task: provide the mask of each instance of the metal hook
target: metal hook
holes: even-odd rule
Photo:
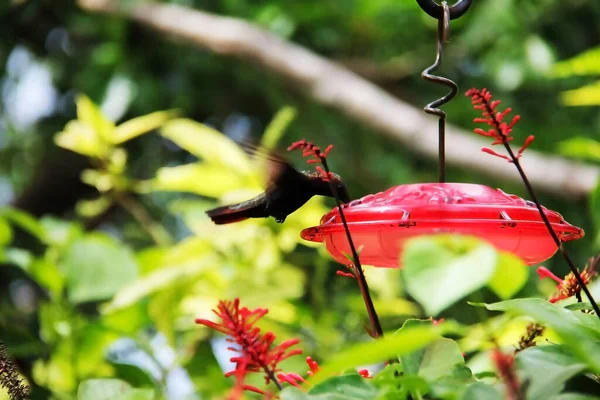
[[[438,18],[437,47],[436,60],[433,64],[422,72],[422,78],[428,81],[445,85],[451,89],[448,94],[428,104],[424,109],[426,113],[435,115],[439,117],[439,137],[438,182],[445,182],[445,125],[446,113],[440,109],[438,107],[448,102],[455,97],[458,91],[458,86],[450,79],[431,74],[441,65],[443,54],[443,43],[449,41],[449,22],[451,18],[451,10],[445,0],[441,2],[442,18]],[[416,0],[421,4],[424,0]]]
[[[429,15],[434,18],[440,20],[444,15],[443,5],[438,4],[433,0],[417,0],[417,2],[422,9]],[[455,4],[449,8],[449,19],[451,20],[456,19],[460,17],[465,14],[472,4],[472,0],[460,0]]]

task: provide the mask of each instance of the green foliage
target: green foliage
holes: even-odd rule
[[[132,388],[127,382],[116,379],[94,379],[83,382],[79,387],[77,393],[77,400],[152,400],[156,398],[153,390]]]
[[[408,293],[420,303],[428,315],[436,315],[463,297],[487,285],[502,298],[509,298],[522,288],[527,278],[526,266],[516,257],[498,252],[490,245],[476,238],[464,238],[447,235],[430,238],[422,237],[411,240],[407,243],[402,255],[403,275]],[[464,279],[457,279],[456,276],[464,276]]]
[[[317,222],[328,209],[322,199],[314,199],[280,226],[270,221],[250,221],[234,226],[213,227],[203,212],[217,205],[246,199],[262,190],[266,173],[262,159],[249,157],[232,139],[240,130],[233,117],[240,113],[250,127],[242,136],[274,150],[304,136],[324,144],[335,143],[330,164],[347,179],[354,197],[393,185],[435,179],[435,167],[332,110],[303,100],[288,82],[263,69],[175,42],[117,17],[96,16],[78,8],[75,2],[27,2],[0,7],[8,15],[0,26],[0,59],[5,62],[0,139],[0,184],[9,181],[16,196],[27,192],[35,167],[50,173],[73,166],[47,168],[40,160],[67,157],[48,141],[54,132],[56,145],[89,159],[80,179],[98,193],[92,196],[77,195],[76,215],[35,217],[15,208],[0,209],[0,259],[7,277],[0,317],[0,334],[19,361],[38,398],[142,399],[165,398],[172,370],[187,376],[202,399],[224,397],[233,384],[218,364],[217,336],[193,323],[194,318],[209,318],[217,300],[240,297],[245,306],[270,308],[261,326],[276,333],[281,340],[299,336],[304,352],[322,360],[321,372],[309,380],[308,391],[286,387],[282,399],[504,399],[506,387],[488,355],[497,345],[510,355],[532,319],[548,327],[537,346],[518,352],[514,366],[529,399],[584,400],[598,397],[577,393],[573,381],[587,383],[581,393],[598,393],[598,327],[587,305],[550,305],[537,297],[550,295],[556,285],[538,281],[518,259],[476,240],[450,236],[417,239],[404,250],[404,270],[365,270],[387,337],[374,343],[363,331],[364,305],[353,281],[335,277],[335,269],[319,245],[302,242],[298,231]],[[588,80],[599,73],[594,39],[598,8],[592,0],[577,2],[500,0],[476,2],[466,17],[452,22],[452,43],[444,63],[462,88],[483,83],[501,88],[509,105],[523,114],[524,131],[535,133],[541,150],[598,162],[594,108],[562,108],[556,105],[556,79],[569,90],[560,97],[564,105],[598,105],[598,84]],[[187,1],[186,6],[250,21],[344,64],[420,107],[438,96],[439,87],[422,83],[419,72],[433,61],[436,21],[423,15],[414,1],[366,0],[339,3],[235,0],[219,2]],[[15,77],[15,47],[28,47],[28,56],[49,66],[61,98],[52,114],[28,128],[13,126],[14,108],[23,103],[7,95],[18,81],[33,82],[29,77]],[[600,186],[590,197],[585,216],[579,203],[546,198],[544,202],[595,237],[600,229]],[[114,355],[116,342],[125,339],[149,361],[141,367]],[[367,379],[345,370],[399,357],[400,361]],[[450,122],[470,128],[472,116],[458,99],[447,105]],[[104,101],[101,107],[82,95],[76,97],[77,117],[73,121],[69,96],[74,87]],[[23,280],[40,293],[33,305],[20,302]],[[452,180],[480,181],[473,171],[447,170]],[[470,307],[464,298],[483,298],[498,315]],[[591,256],[588,240],[572,252],[579,263]],[[306,372],[300,356],[284,364],[285,371]],[[433,315],[450,320],[440,325],[417,319]],[[552,65],[554,58],[582,50],[581,55]],[[56,193],[39,191],[41,203],[52,203]],[[122,112],[103,114],[117,98]],[[121,80],[132,89],[129,97],[115,82]],[[175,354],[166,364],[160,355],[169,350]],[[87,231],[99,221],[101,234]],[[128,120],[119,124],[115,114],[124,114]],[[182,112],[158,111],[177,106]],[[251,383],[265,388],[261,377]],[[166,339],[157,350],[154,339]]]
[[[39,303],[39,342],[45,354],[33,363],[30,381],[60,397],[76,395],[78,399],[154,399],[163,397],[170,368],[181,367],[204,396],[221,395],[229,386],[213,358],[218,354],[207,329],[193,325],[194,317],[207,318],[218,299],[239,297],[246,307],[269,307],[269,318],[261,321],[267,328],[281,333],[282,338],[305,335],[308,350],[325,358],[317,374],[307,379],[308,392],[290,387],[281,392],[282,399],[457,399],[502,398],[506,387],[491,364],[482,368],[465,362],[464,347],[476,357],[489,357],[490,342],[480,337],[517,334],[512,343],[525,334],[524,325],[507,318],[470,326],[451,321],[409,319],[394,333],[399,315],[419,318],[419,309],[411,302],[398,297],[403,289],[417,301],[427,316],[440,314],[485,288],[504,302],[485,304],[486,309],[529,318],[544,325],[555,342],[519,351],[513,367],[527,393],[527,399],[578,398],[564,391],[572,379],[600,372],[600,324],[595,316],[581,312],[591,308],[584,303],[564,307],[536,298],[511,299],[527,287],[529,272],[521,260],[476,238],[451,235],[422,236],[408,242],[402,254],[403,271],[367,270],[376,306],[389,329],[385,336],[375,341],[350,333],[358,328],[350,318],[332,318],[332,304],[350,314],[363,311],[359,296],[338,298],[323,293],[328,302],[322,318],[315,317],[312,308],[300,305],[307,283],[323,291],[323,278],[307,272],[301,265],[314,264],[327,269],[327,261],[318,254],[302,250],[298,232],[327,212],[321,198],[314,199],[279,227],[266,219],[215,227],[203,213],[217,202],[239,201],[260,191],[266,174],[264,160],[248,156],[236,143],[207,125],[185,119],[168,120],[169,113],[154,113],[114,126],[87,97],[80,97],[78,119],[57,135],[57,143],[94,159],[98,167],[84,171],[81,178],[103,194],[97,199],[79,203],[80,215],[95,216],[112,205],[125,209],[153,242],[137,248],[106,233],[84,231],[82,224],[49,217],[37,219],[21,211],[7,207],[0,212],[0,255],[3,261],[17,266],[48,295]],[[138,181],[127,176],[127,149],[116,145],[154,128],[160,128],[160,134],[199,159],[186,165],[158,168],[155,177]],[[192,234],[176,241],[147,211],[137,195],[155,196],[167,192],[190,192],[205,198],[178,198],[169,201],[169,212],[179,216]],[[158,368],[158,377],[143,366],[108,355],[118,339],[127,339]],[[263,139],[264,147],[275,148],[296,113],[287,107],[275,116]],[[171,366],[161,363],[146,332],[150,326],[177,355]],[[370,378],[342,371],[392,360],[391,364]],[[31,236],[42,246],[35,251],[14,246],[19,231]],[[286,369],[302,371],[301,363],[290,359]],[[28,354],[41,354],[33,336]],[[14,327],[6,331],[19,335]],[[310,329],[314,336],[302,332]]]
[[[552,329],[564,342],[569,344],[567,349],[588,366],[593,371],[600,372],[600,321],[597,316],[567,309],[557,304],[552,304],[545,300],[529,298],[530,299],[517,299],[485,305],[487,309],[495,311],[503,311],[518,315],[528,316]]]

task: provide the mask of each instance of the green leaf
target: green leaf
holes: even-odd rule
[[[471,370],[465,364],[456,364],[447,376],[444,377],[432,385],[431,390],[431,398],[450,399],[458,399],[466,390],[469,385],[476,382]],[[495,374],[493,374],[493,375],[495,379]]]
[[[127,285],[121,285],[111,302],[102,309],[102,313],[110,313],[122,309],[131,305],[142,298],[159,291],[167,288],[179,282],[186,282],[195,277],[212,266],[216,265],[216,261],[213,257],[202,260],[197,260],[193,262],[175,266],[171,266],[155,270],[141,277],[134,281],[130,281]]]
[[[572,311],[585,310],[593,310],[591,303],[587,302],[577,302],[575,303],[569,304],[564,307],[565,308]]]
[[[3,247],[9,244],[12,240],[12,230],[9,224],[4,218],[0,218],[0,247]]]
[[[513,296],[526,284],[529,274],[528,266],[524,264],[520,258],[512,254],[505,252],[499,252],[498,264],[497,264],[495,272],[487,286],[503,300],[509,299]]]
[[[151,400],[155,398],[155,392],[151,389],[133,389],[127,382],[117,379],[91,379],[82,382],[79,386],[77,393],[77,400]]]
[[[593,222],[596,233],[595,243],[596,247],[600,247],[600,178],[592,191],[589,196],[589,207]]]
[[[22,229],[44,243],[47,243],[47,237],[45,229],[42,226],[36,219],[29,214],[21,210],[10,207],[7,207],[0,209],[0,215],[8,221]]]
[[[150,374],[142,369],[137,365],[121,362],[111,362],[110,364],[114,369],[114,376],[126,382],[134,387],[143,388],[155,388],[156,384]]]
[[[107,152],[107,148],[92,127],[79,121],[74,120],[67,123],[63,131],[57,133],[54,139],[56,145],[66,149],[86,156],[95,157],[103,157]]]
[[[464,393],[461,399],[464,400],[503,400],[503,395],[494,387],[484,383],[480,382],[476,382],[468,387]]]
[[[75,208],[78,215],[88,218],[92,218],[98,216],[107,210],[113,203],[112,199],[108,196],[101,196],[97,198],[90,200],[82,200],[78,201]]]
[[[600,328],[600,321],[597,316],[569,310],[541,299],[529,298],[510,300],[492,304],[485,304],[486,308],[493,311],[503,311],[518,315],[529,316],[553,330],[564,342],[566,348],[596,372],[600,372]]]
[[[376,397],[377,389],[367,383],[366,379],[357,374],[351,374],[347,375],[330,377],[312,388],[308,391],[309,396],[318,395],[334,395],[334,397],[327,396],[327,398],[334,398],[354,400],[371,400]]]
[[[594,161],[600,161],[600,142],[591,138],[583,137],[575,137],[564,140],[558,143],[558,149],[560,154],[567,156]]]
[[[280,140],[289,125],[294,119],[296,116],[296,110],[292,107],[287,106],[283,108],[277,113],[264,132],[261,142],[262,147],[269,149],[274,148]]]
[[[580,88],[561,92],[560,95],[560,99],[563,104],[567,106],[589,106],[600,105],[600,81],[587,85]]]
[[[61,264],[61,268],[66,277],[69,300],[73,303],[102,300],[109,298],[115,294],[119,289],[134,281],[137,274],[137,265],[132,251],[118,243],[110,237],[102,235],[91,235],[74,241],[66,248]]]
[[[415,374],[423,377],[429,382],[435,381],[450,373],[456,364],[461,364],[465,362],[457,342],[444,337],[433,342],[423,349],[402,357],[403,371],[407,374]]]
[[[169,122],[162,127],[161,134],[176,143],[177,145],[208,163],[212,163],[231,168],[242,174],[247,174],[250,165],[248,157],[245,153],[235,142],[216,130],[206,125],[187,119],[176,119]]]
[[[158,111],[129,120],[117,126],[113,135],[109,138],[111,143],[116,144],[120,144],[143,134],[159,128],[166,122],[177,114],[175,111]]]
[[[568,380],[586,370],[587,368],[585,364],[579,362],[565,350],[564,346],[558,345],[532,347],[518,353],[517,358],[519,369],[524,371],[529,380],[527,395],[527,400],[545,400],[560,393],[564,388],[565,384]]]
[[[416,299],[423,307],[428,315],[434,316],[468,294],[486,285],[494,274],[498,258],[496,250],[490,245],[478,239],[469,237],[452,235],[421,236],[408,241],[405,246],[402,256],[403,274],[408,293]]]
[[[115,128],[115,124],[111,120],[106,119],[99,107],[86,96],[82,94],[78,95],[76,100],[78,121],[92,128],[101,140],[107,140],[113,136],[113,132]]]
[[[208,197],[218,198],[231,191],[238,190],[244,186],[244,182],[240,174],[233,170],[218,165],[202,163],[193,163],[189,164],[172,167],[164,167],[159,169],[154,180],[150,181],[151,189],[157,191],[166,191],[189,192]]]
[[[600,75],[600,65],[598,61],[600,58],[600,47],[595,47],[579,54],[572,58],[555,63],[552,72],[552,76],[557,78],[575,76]]]
[[[460,329],[457,324],[449,322],[445,322],[439,325],[414,326],[399,330],[395,335],[389,335],[375,341],[371,341],[351,346],[347,349],[331,357],[321,369],[319,373],[309,379],[312,384],[317,383],[323,380],[328,376],[336,373],[344,369],[373,364],[395,357],[405,355],[420,349],[440,338],[441,334],[449,332],[456,332]]]
[[[550,400],[600,400],[600,396],[596,396],[592,395],[576,393],[563,393],[556,396],[550,398]]]

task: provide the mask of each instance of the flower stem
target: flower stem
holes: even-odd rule
[[[340,215],[349,244],[351,249],[354,265],[353,271],[359,286],[364,301],[371,325],[371,332],[374,338],[383,337],[383,333],[378,316],[371,297],[365,275],[360,262],[359,257],[352,239],[344,213],[341,205],[341,201],[336,187],[330,180],[329,183],[332,193],[336,201],[338,211]],[[325,157],[320,157],[325,172],[329,175],[330,171]]]
[[[159,224],[154,221],[142,204],[137,201],[127,193],[121,192],[116,194],[114,198],[116,203],[122,207],[134,217],[142,227],[149,235],[158,246],[167,246],[172,244],[172,239],[166,230]]]
[[[514,153],[508,141],[500,128],[500,123],[494,116],[494,111],[488,102],[484,99],[483,103],[485,104],[486,110],[489,114],[494,124],[494,127],[500,136],[504,138],[503,144],[512,162],[516,167],[525,186],[532,200],[535,204],[540,215],[547,229],[555,243],[559,251],[567,263],[577,282],[588,298],[598,318],[600,318],[600,309],[591,294],[573,261],[554,230],[539,201],[536,194],[519,161],[519,159]],[[577,300],[581,301],[581,296],[579,295]]]

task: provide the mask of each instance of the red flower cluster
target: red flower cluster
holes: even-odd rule
[[[505,144],[515,139],[511,135],[512,129],[520,119],[520,115],[514,116],[509,124],[502,121],[512,110],[510,107],[501,112],[495,110],[502,101],[498,100],[492,101],[492,94],[485,88],[481,90],[473,88],[466,92],[466,96],[471,97],[473,108],[482,111],[482,118],[475,118],[473,122],[480,123],[484,123],[492,127],[486,131],[480,128],[476,128],[474,132],[482,136],[494,138],[492,145]],[[511,157],[499,153],[489,148],[483,148],[482,151],[495,156],[514,163],[513,156],[518,160],[526,149],[534,139],[534,135],[530,135],[526,139],[523,145],[515,156],[511,151]]]
[[[321,163],[322,165],[326,165],[326,159],[329,153],[333,149],[333,145],[331,144],[323,151],[321,151],[320,147],[315,145],[311,142],[308,142],[304,139],[293,143],[286,149],[289,151],[299,149],[303,151],[303,157],[311,157],[307,160],[307,164],[312,164]],[[325,181],[327,181],[331,178],[330,175],[331,173],[326,172],[321,166],[316,166],[317,171],[319,172]]]
[[[557,282],[557,287],[558,293],[549,300],[552,303],[571,297],[580,293],[582,289],[572,271],[563,278],[562,280],[554,274],[545,267],[541,266],[536,270],[541,279],[548,278],[552,279]],[[586,285],[590,282],[592,277],[596,275],[596,267],[600,258],[600,256],[589,260],[588,264],[580,274],[581,279]]]
[[[239,353],[237,357],[232,357],[231,361],[236,363],[236,369],[225,374],[226,377],[236,376],[236,387],[234,391],[240,392],[245,389],[265,395],[267,393],[255,387],[243,384],[245,375],[250,372],[264,372],[266,384],[273,380],[279,386],[279,382],[275,381],[275,375],[281,370],[277,365],[282,361],[292,356],[303,353],[300,349],[289,349],[300,342],[296,339],[288,340],[274,347],[275,336],[271,331],[263,334],[259,328],[255,326],[256,322],[266,314],[268,310],[260,308],[251,311],[245,307],[241,308],[239,298],[232,301],[220,301],[214,313],[222,320],[219,324],[205,319],[197,319],[196,323],[209,327],[230,336],[227,341],[238,344],[239,348],[230,347],[229,350]],[[288,379],[282,379],[280,373],[279,378],[285,381]]]
[[[504,354],[498,349],[494,349],[491,354],[492,361],[496,368],[501,379],[506,387],[506,400],[516,400],[520,398],[520,384],[515,369],[515,356],[512,354]]]

